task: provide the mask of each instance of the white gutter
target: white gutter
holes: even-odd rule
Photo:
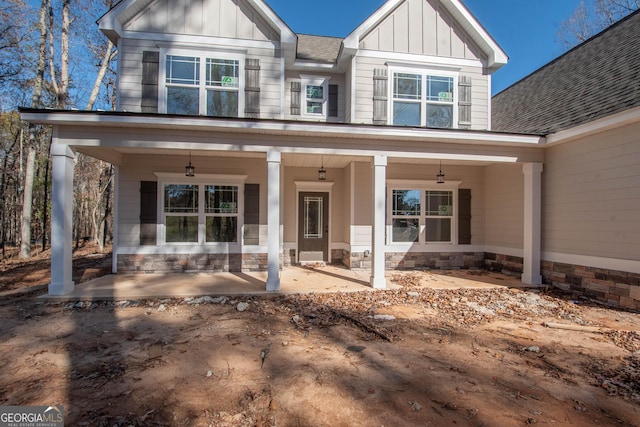
[[[568,142],[598,133],[617,128],[626,125],[640,122],[640,107],[636,107],[631,109],[586,123],[587,124],[580,125],[546,136],[546,146],[551,146]]]

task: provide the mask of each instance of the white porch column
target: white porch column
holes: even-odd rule
[[[281,188],[280,179],[281,153],[277,151],[270,151],[267,153],[268,173],[268,216],[267,220],[268,224],[268,274],[266,286],[266,290],[276,292],[280,290],[280,223],[281,201]]]
[[[73,292],[74,286],[72,279],[72,223],[74,162],[75,154],[68,146],[54,143],[51,148],[52,168],[52,205],[51,228],[51,282],[49,286],[49,295],[63,295]]]
[[[522,279],[524,283],[532,285],[538,285],[542,283],[542,277],[540,273],[541,257],[541,189],[542,185],[541,174],[544,166],[540,163],[528,163],[523,166],[524,180],[524,260]]]
[[[387,156],[375,156],[373,160],[373,206],[372,249],[372,264],[371,287],[378,289],[382,289],[386,288],[385,270],[385,218],[386,208],[385,204],[386,182],[386,176]]]

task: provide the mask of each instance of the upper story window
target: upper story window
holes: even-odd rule
[[[165,76],[161,81],[165,84],[160,89],[161,111],[172,114],[202,115],[224,117],[237,117],[242,110],[243,96],[241,89],[243,83],[241,77],[242,58],[227,54],[223,55],[203,54],[199,55],[167,53],[164,57],[165,64],[164,68]]]
[[[302,110],[303,116],[323,118],[327,117],[328,101],[328,88],[329,78],[302,76],[302,91],[303,95],[302,106]]]
[[[392,76],[391,100],[392,104],[392,125],[421,126],[440,128],[454,128],[457,121],[457,110],[455,106],[455,77],[446,73],[429,72],[423,71],[416,72],[415,71],[393,71]]]

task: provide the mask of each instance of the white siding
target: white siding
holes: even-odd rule
[[[141,112],[142,57],[143,51],[158,51],[157,42],[134,39],[125,39],[123,41],[119,59],[122,63],[121,68],[121,74],[119,78],[119,105],[121,111]],[[280,118],[280,59],[275,56],[273,49],[248,48],[246,57],[260,59],[260,82],[261,92],[260,96],[261,106],[261,118],[270,119]],[[225,50],[226,46],[216,45],[213,40],[210,49],[213,53],[216,49]]]
[[[301,115],[291,115],[291,83],[294,81],[301,81],[301,75],[323,78],[330,77],[329,85],[338,85],[338,117],[326,117],[326,122],[345,122],[346,111],[344,107],[348,104],[346,98],[351,95],[347,90],[345,76],[341,74],[328,74],[308,72],[287,71],[285,75],[285,95],[284,104],[285,120],[320,121],[319,119],[305,117]],[[301,92],[301,104],[304,100],[304,87]]]
[[[543,251],[640,261],[640,125],[636,124],[591,136],[581,140],[551,147],[547,151],[543,177]]]
[[[278,33],[266,23],[252,7],[242,0],[161,0],[153,3],[149,8],[124,25],[125,30],[140,32],[183,34],[265,41],[279,41]]]
[[[524,239],[524,176],[521,163],[513,165],[493,165],[486,168],[485,180],[486,184],[485,199],[485,243],[490,246],[518,249],[523,249]]]
[[[405,0],[389,16],[362,38],[360,45],[362,49],[416,54],[435,55],[445,57],[472,59],[483,59],[478,48],[471,39],[437,0]]]
[[[377,68],[386,68],[386,60],[381,58],[363,57],[358,57],[356,71],[356,93],[355,97],[356,109],[356,116],[351,123],[360,123],[371,124],[373,120],[373,70]],[[489,126],[489,98],[488,81],[489,77],[483,71],[482,67],[471,67],[467,66],[460,68],[459,74],[471,76],[472,105],[471,109],[472,129],[477,130],[487,130]],[[416,56],[413,63],[420,63],[425,67],[433,66],[434,71],[440,69],[442,65],[426,63],[423,58]],[[392,112],[389,106],[387,116]],[[391,75],[389,75],[389,85],[391,85]]]

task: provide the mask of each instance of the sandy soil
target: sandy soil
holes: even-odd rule
[[[410,273],[395,276],[400,290],[359,293],[239,298],[213,297],[189,299],[100,302],[45,302],[32,297],[5,298],[0,305],[0,405],[64,405],[67,425],[98,426],[517,426],[531,424],[566,426],[640,426],[640,314],[593,306],[560,293],[528,292],[508,289],[433,291],[420,285],[432,273]],[[472,278],[480,273],[454,273]]]

